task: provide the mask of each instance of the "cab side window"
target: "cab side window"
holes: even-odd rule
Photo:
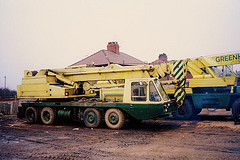
[[[132,82],[131,85],[131,100],[134,101],[146,101],[147,86],[145,85],[140,85],[140,83],[138,82]]]

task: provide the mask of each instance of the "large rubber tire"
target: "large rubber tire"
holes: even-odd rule
[[[240,123],[240,98],[236,100],[235,100],[232,106],[232,112],[234,119],[235,125],[239,123]]]
[[[54,123],[55,117],[54,110],[52,108],[48,107],[44,107],[41,112],[41,119],[44,124],[49,125]]]
[[[113,108],[112,109],[108,109],[105,114],[105,122],[107,126],[111,129],[120,129],[124,126],[125,122],[125,117],[124,113],[121,110]]]
[[[192,103],[188,100],[185,100],[183,105],[182,106],[178,108],[178,111],[173,113],[174,118],[176,119],[183,120],[187,120],[193,118],[196,114],[194,111]]]
[[[28,107],[25,112],[25,117],[28,123],[33,124],[33,123],[37,123],[38,119],[37,110],[33,107]]]
[[[96,109],[92,108],[87,108],[84,112],[83,119],[84,117],[84,122],[87,127],[94,128],[98,127],[101,122],[102,119],[101,116],[100,112]]]
[[[198,115],[202,110],[202,108],[194,108],[195,114]]]

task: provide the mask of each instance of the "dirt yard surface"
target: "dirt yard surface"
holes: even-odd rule
[[[144,121],[138,125],[128,123],[122,130],[113,130],[107,129],[106,125],[102,124],[100,128],[94,129],[84,127],[83,123],[78,124],[74,123],[47,125],[37,124],[31,125],[22,120],[17,119],[16,116],[0,116],[0,159],[240,159],[240,125],[233,125],[232,117],[227,114],[223,115],[219,114],[217,116],[208,111],[203,111],[197,120],[189,121],[179,121],[169,118],[157,120],[152,120]]]

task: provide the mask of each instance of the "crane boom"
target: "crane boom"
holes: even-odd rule
[[[204,65],[209,67],[214,66],[219,66],[228,65],[239,64],[240,62],[240,53],[236,53],[232,54],[229,54],[216,56],[206,57],[201,57],[197,59],[197,60],[201,61]]]
[[[29,71],[25,71],[25,75],[22,81],[22,85],[18,85],[18,98],[68,98],[88,96],[92,96],[96,95],[97,87],[99,90],[99,83],[106,81],[108,86],[112,86],[123,83],[125,79],[134,78],[158,78],[164,77],[169,74],[174,73],[173,68],[175,62],[171,61],[170,62],[161,64],[156,66],[149,65],[133,66],[122,66],[115,64],[111,64],[105,67],[81,66],[68,67],[64,69],[43,69],[36,73]],[[171,83],[177,84],[179,89],[184,85],[178,83],[183,82],[185,78],[185,73],[180,72],[176,72],[175,80],[174,78]],[[176,68],[185,69],[180,67],[179,63],[176,63]],[[181,97],[185,95],[181,93]],[[180,73],[182,75],[176,75]]]
[[[230,65],[239,64],[240,62],[240,53],[236,53],[232,54],[228,54],[219,56],[204,57],[196,58],[198,59],[187,60],[186,64],[186,68],[191,74],[193,78],[189,80],[189,87],[205,87],[222,86],[235,85],[235,82],[237,77],[236,75],[229,66]],[[231,72],[233,76],[231,76],[225,77],[223,74],[221,78],[219,75],[214,69],[220,66],[227,66],[221,70],[223,70],[223,71],[227,69]]]

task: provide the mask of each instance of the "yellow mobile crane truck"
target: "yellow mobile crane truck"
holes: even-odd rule
[[[177,65],[180,70],[179,63],[173,62],[169,62],[175,64],[163,64],[159,66],[144,65],[140,66],[122,66],[114,64],[105,67],[81,66],[75,66],[62,69],[45,69],[38,71],[25,71],[24,76],[22,80],[22,84],[17,87],[17,92],[18,98],[35,100],[22,103],[19,109],[18,118],[26,118],[29,123],[35,123],[40,120],[45,124],[53,124],[56,120],[69,119],[78,121],[82,119],[87,127],[98,127],[100,123],[104,120],[108,127],[112,129],[120,129],[124,124],[126,119],[133,120],[144,120],[168,115],[177,110],[177,105],[175,101],[171,101],[159,81],[159,77],[163,77],[172,72],[172,66]],[[173,82],[177,84],[176,94],[178,104],[183,103],[184,95],[182,89],[182,83],[185,73],[177,75],[185,71],[181,69],[175,76]]]
[[[232,65],[236,64],[240,64],[240,53],[236,53],[232,54],[229,54],[217,56],[202,57],[195,59],[184,60],[185,67],[186,71],[190,77],[186,80],[184,85],[186,93],[184,104],[178,108],[178,111],[173,114],[175,118],[180,119],[190,119],[201,112],[202,108],[221,109],[225,109],[229,111],[231,109],[235,120],[235,124],[239,123],[240,107],[240,94],[239,77],[234,73]],[[170,95],[174,95],[174,90],[167,85],[165,88],[166,92]]]

